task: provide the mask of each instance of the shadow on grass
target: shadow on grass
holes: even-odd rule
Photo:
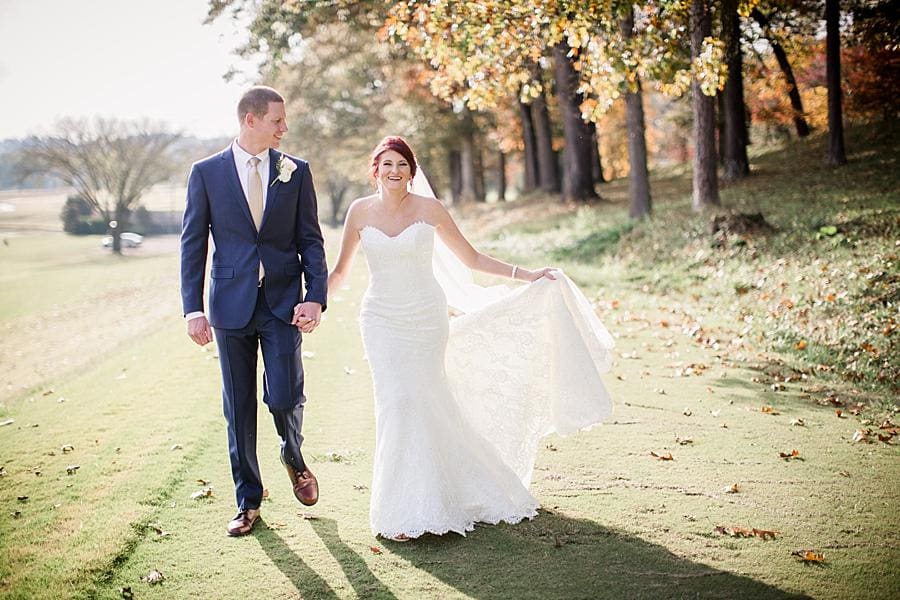
[[[278,534],[260,519],[262,527],[257,526],[253,535],[271,561],[297,589],[300,596],[312,598],[339,598],[324,579],[303,561]]]
[[[427,536],[406,544],[386,543],[392,551],[469,597],[477,599],[514,598],[673,598],[772,599],[805,598],[744,576],[722,571],[676,556],[663,547],[598,525],[592,521],[572,518],[554,513],[542,512],[535,520],[513,526],[505,525],[479,527],[465,539],[455,535]]]
[[[312,528],[338,563],[360,599],[373,597],[396,600],[396,596],[371,572],[363,559],[340,539],[337,524],[333,519],[321,518],[310,521]]]

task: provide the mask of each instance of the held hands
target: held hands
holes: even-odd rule
[[[291,323],[297,327],[302,333],[310,333],[321,323],[322,308],[321,304],[314,302],[304,302],[296,305],[294,308],[293,318]]]
[[[187,334],[196,344],[203,346],[211,342],[213,337],[211,328],[207,319],[205,316],[201,316],[192,319],[187,322]]]

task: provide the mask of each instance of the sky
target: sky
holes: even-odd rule
[[[0,0],[0,140],[52,132],[53,123],[63,117],[113,117],[127,119],[149,118],[190,135],[209,138],[236,134],[235,106],[242,91],[253,82],[257,69],[255,64],[235,56],[232,52],[247,38],[241,26],[224,17],[209,25],[203,25],[208,0]],[[240,74],[230,82],[224,82],[223,75],[234,65]]]

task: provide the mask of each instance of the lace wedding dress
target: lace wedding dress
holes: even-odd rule
[[[370,225],[359,232],[371,279],[361,307],[360,326],[374,384],[376,412],[376,436],[370,514],[372,532],[387,537],[470,532],[476,522],[515,522],[535,516],[538,503],[528,490],[539,439],[550,432],[566,434],[598,423],[611,414],[611,402],[599,376],[610,368],[612,340],[579,290],[563,274],[556,280],[543,279],[502,294],[478,309],[449,321],[445,292],[436,279],[433,264],[436,230],[428,223],[418,221],[393,237]]]

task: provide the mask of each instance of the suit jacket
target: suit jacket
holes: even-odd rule
[[[184,314],[204,310],[203,298],[209,236],[214,242],[210,279],[208,319],[213,328],[240,329],[248,324],[254,312],[258,291],[258,264],[261,259],[265,269],[265,295],[272,312],[280,319],[289,323],[293,315],[293,308],[299,301],[316,301],[326,308],[327,270],[322,236],[318,221],[316,196],[309,166],[305,160],[283,155],[298,166],[287,183],[277,180],[277,163],[282,153],[269,149],[270,166],[267,199],[260,230],[256,230],[235,166],[232,148],[228,146],[223,152],[194,163],[189,176],[181,242],[181,290]],[[301,275],[306,282],[306,294],[304,299]]]

